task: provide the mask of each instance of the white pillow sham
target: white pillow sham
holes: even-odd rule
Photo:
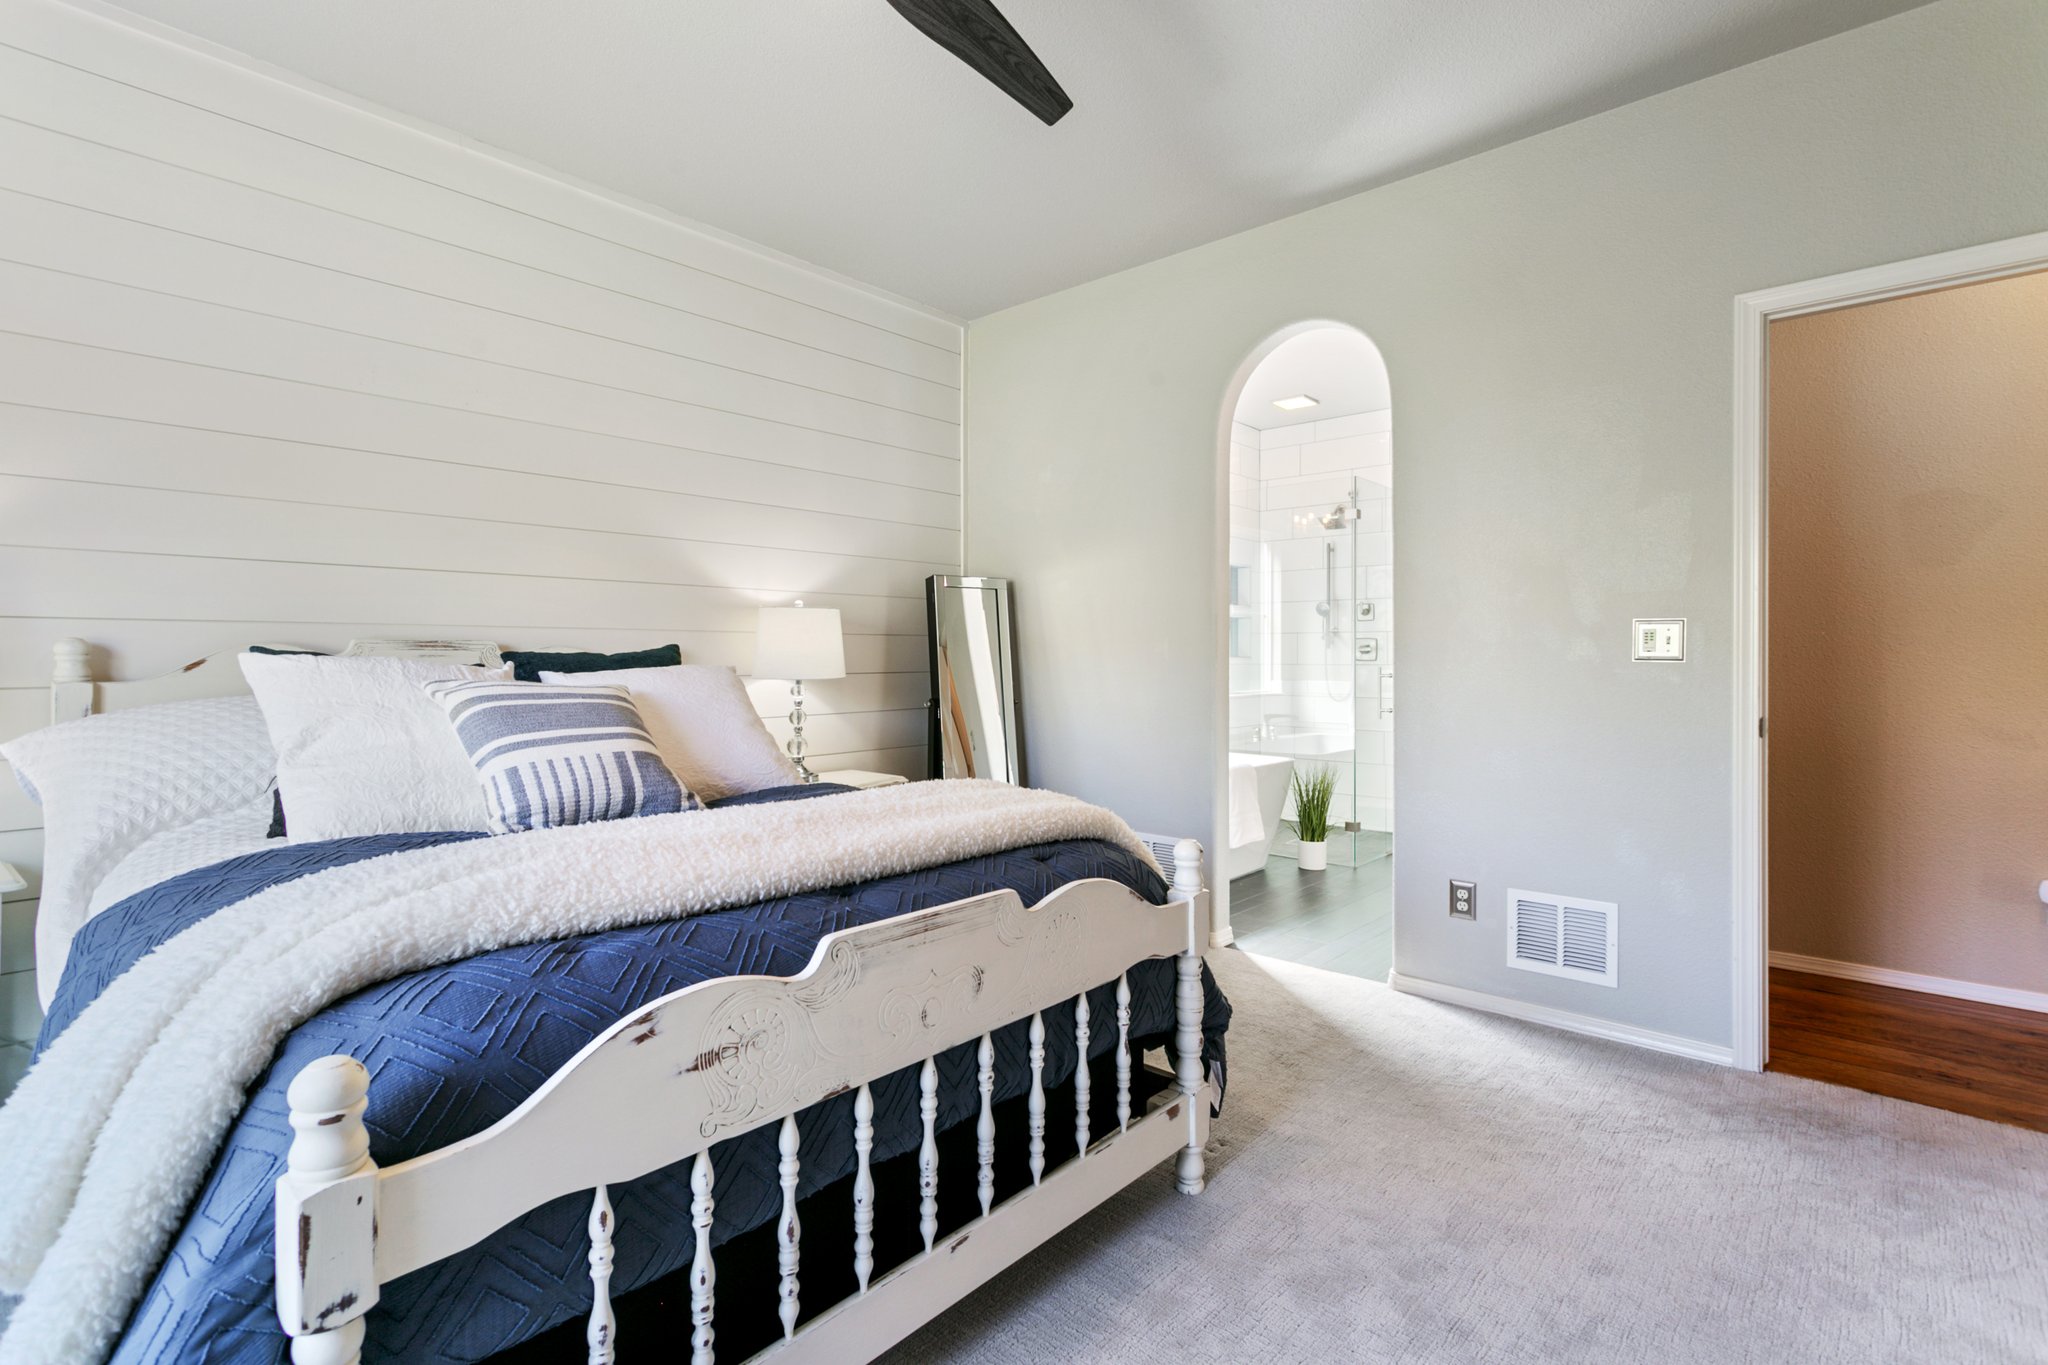
[[[243,654],[239,662],[257,700],[277,756],[277,774],[290,840],[295,843],[372,834],[488,829],[488,812],[473,768],[441,709],[422,689],[434,681],[510,679],[510,664],[491,669],[396,657]]]
[[[799,784],[803,777],[763,724],[736,672],[728,666],[679,665],[582,673],[540,672],[544,683],[607,684],[625,687],[665,763],[701,801],[714,801],[767,788]]]
[[[65,722],[26,734],[0,747],[25,790],[42,806],[45,824],[42,880],[35,932],[38,991],[46,1006],[56,989],[73,935],[85,920],[94,890],[118,863],[152,836],[262,797],[275,767],[272,747],[254,697],[240,696],[174,702],[131,708]]]

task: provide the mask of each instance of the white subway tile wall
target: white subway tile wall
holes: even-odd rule
[[[1232,624],[1227,636],[1231,653],[1229,685],[1232,696],[1231,727],[1257,725],[1257,702],[1269,658],[1259,628],[1259,610],[1265,571],[1261,563],[1260,502],[1260,432],[1241,423],[1233,423],[1230,460],[1229,551]],[[1250,709],[1241,713],[1240,704]]]

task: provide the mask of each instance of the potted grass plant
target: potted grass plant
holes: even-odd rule
[[[1304,871],[1326,869],[1328,864],[1327,836],[1329,811],[1336,787],[1336,773],[1328,767],[1318,767],[1308,771],[1298,766],[1291,777],[1299,842],[1298,865]]]

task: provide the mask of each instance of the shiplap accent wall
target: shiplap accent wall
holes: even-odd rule
[[[95,642],[102,675],[143,676],[259,639],[338,647],[357,635],[451,634],[519,645],[615,649],[679,641],[687,659],[749,668],[756,606],[802,598],[843,611],[850,677],[812,686],[809,734],[823,766],[921,772],[924,735],[923,576],[960,567],[960,348],[958,322],[163,34],[45,0],[0,0],[0,737],[45,723],[51,642],[71,634]],[[6,909],[0,1038],[33,1025],[33,990],[24,990],[34,886]],[[0,855],[35,878],[40,846],[37,811],[0,775]],[[755,696],[781,735],[786,689],[762,683]]]

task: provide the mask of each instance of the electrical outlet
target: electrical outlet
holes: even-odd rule
[[[1449,884],[1450,890],[1449,913],[1451,917],[1477,921],[1476,883],[1467,881],[1451,880]]]

